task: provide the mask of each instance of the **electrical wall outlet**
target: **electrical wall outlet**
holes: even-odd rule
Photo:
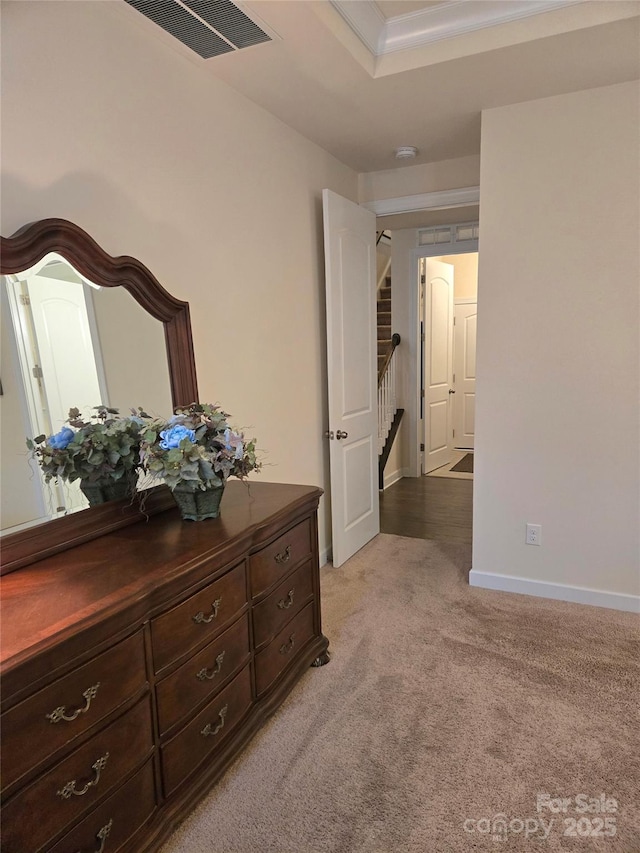
[[[541,543],[541,525],[533,524],[526,524],[526,544],[539,546]]]

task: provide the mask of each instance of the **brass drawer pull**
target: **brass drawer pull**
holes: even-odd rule
[[[284,551],[275,555],[274,559],[276,563],[281,564],[288,562],[291,556],[291,545],[287,545]]]
[[[56,793],[64,799],[68,799],[73,795],[78,796],[82,796],[88,792],[90,788],[97,786],[102,772],[106,766],[109,756],[108,751],[104,756],[99,759],[91,766],[95,773],[95,777],[84,785],[81,789],[76,789],[76,781],[75,779],[65,784],[63,788]]]
[[[214,728],[211,723],[207,723],[205,727],[201,730],[200,735],[205,736],[215,735],[223,728],[228,708],[228,705],[225,705],[219,712],[220,721]]]
[[[281,646],[279,650],[279,654],[287,654],[291,652],[294,646],[294,640],[295,634],[293,633],[289,636],[289,641]]]
[[[113,823],[113,819],[110,819],[108,823],[100,829],[96,835],[97,840],[99,840],[100,844],[99,848],[94,853],[103,853],[105,847],[106,841],[110,833]],[[77,851],[77,853],[84,853],[81,851]]]
[[[91,704],[97,693],[100,684],[99,682],[84,691],[82,695],[85,700],[85,706],[77,709],[67,716],[66,712],[66,706],[59,706],[50,713],[45,716],[52,723],[57,723],[62,720],[68,722],[75,720],[79,715],[87,712]]]
[[[213,621],[217,617],[218,613],[221,603],[222,599],[220,598],[214,601],[211,606],[211,614],[205,617],[204,612],[200,611],[196,615],[192,617],[195,623],[202,623],[207,624]]]
[[[288,593],[287,598],[279,601],[277,605],[278,608],[284,610],[289,609],[293,605],[294,601],[294,587]]]
[[[196,674],[196,678],[201,681],[208,680],[212,680],[216,675],[220,673],[225,655],[225,651],[222,651],[216,658],[216,667],[209,672],[206,667],[202,669]]]

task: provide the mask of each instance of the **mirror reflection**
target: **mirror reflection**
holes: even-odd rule
[[[77,483],[45,484],[38,465],[29,459],[25,438],[55,433],[64,425],[71,407],[77,407],[87,420],[96,406],[105,405],[127,414],[132,407],[144,407],[149,414],[166,416],[173,410],[163,324],[149,315],[123,287],[102,287],[86,280],[58,253],[49,253],[30,270],[1,277],[2,393],[0,397],[2,493],[1,528],[6,533],[82,509],[89,506]]]

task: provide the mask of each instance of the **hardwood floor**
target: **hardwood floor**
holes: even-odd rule
[[[380,532],[416,538],[471,544],[472,540],[472,510],[473,480],[452,479],[422,476],[418,478],[403,478],[380,494]]]

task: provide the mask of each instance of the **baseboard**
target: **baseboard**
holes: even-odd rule
[[[469,576],[469,582],[470,586],[500,591],[510,592],[576,603],[602,607],[640,614],[640,596],[608,592],[604,591],[566,585],[486,572],[477,571],[472,569]]]
[[[319,552],[319,566],[322,567],[327,564],[330,558],[331,554],[331,550],[330,546]]]
[[[386,489],[404,477],[403,469],[398,469],[395,471],[384,475],[384,489]]]

